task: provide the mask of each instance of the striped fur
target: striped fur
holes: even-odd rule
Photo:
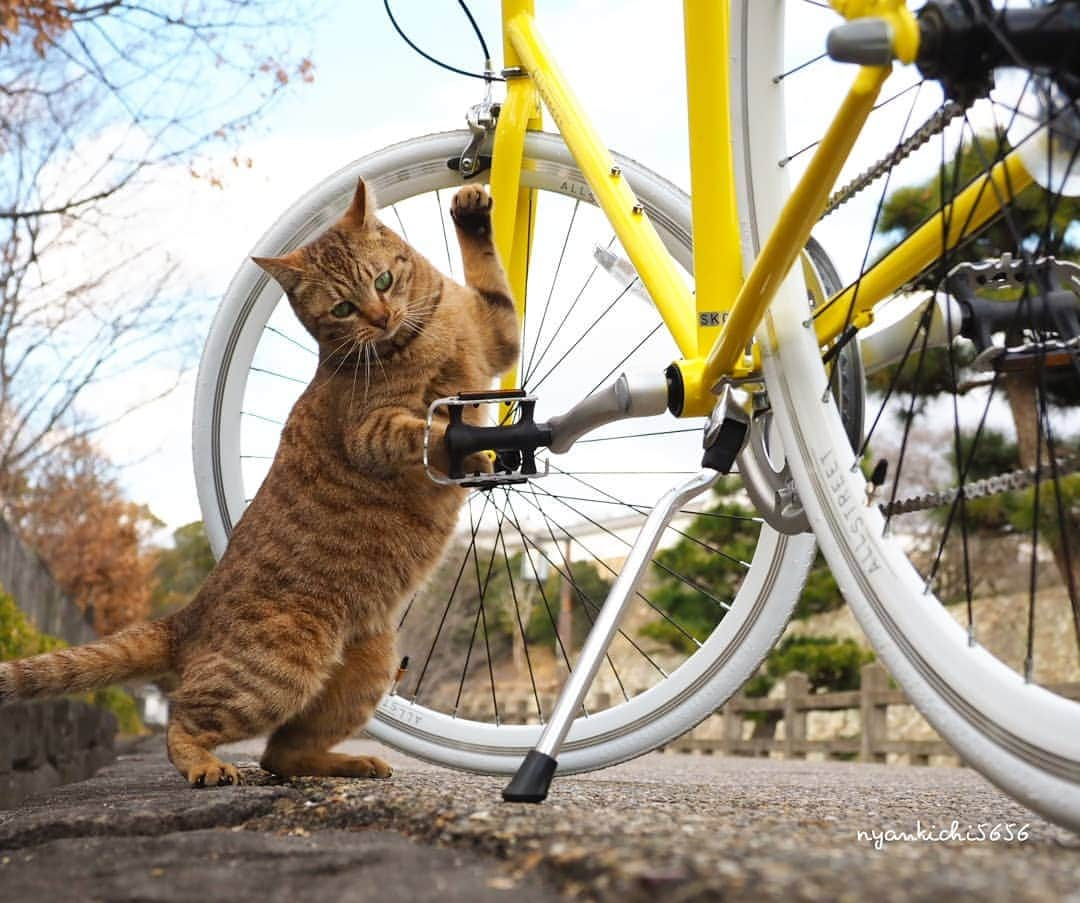
[[[174,678],[167,737],[170,760],[193,785],[213,785],[240,780],[236,768],[211,753],[216,745],[269,732],[263,766],[280,774],[386,777],[390,768],[379,759],[338,755],[328,750],[365,723],[393,677],[396,610],[434,566],[455,526],[464,491],[428,480],[421,461],[427,407],[435,398],[485,388],[518,358],[517,324],[508,285],[490,239],[490,200],[483,188],[471,184],[457,193],[451,206],[465,267],[465,287],[444,276],[374,217],[374,200],[361,180],[347,215],[311,244],[282,258],[256,259],[284,288],[295,313],[320,346],[316,374],[291,411],[268,475],[233,532],[227,551],[190,605],[162,623],[141,626],[90,646],[0,666],[0,695],[43,695],[169,671]],[[436,440],[431,462],[447,470]],[[477,455],[470,469],[491,468],[487,457]]]
[[[171,631],[168,619],[133,626],[97,642],[78,647],[59,650],[0,665],[0,703],[8,698],[33,699],[91,690],[122,682],[157,678],[171,669]]]

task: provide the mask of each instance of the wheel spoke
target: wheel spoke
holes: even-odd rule
[[[701,433],[701,429],[697,427],[686,428],[644,432],[618,435],[614,436],[603,436],[577,440],[574,445],[580,445],[599,442],[605,442],[630,439],[637,439],[672,435],[688,433]]]
[[[468,560],[468,551],[462,561],[462,565],[459,569],[448,597],[422,668],[413,691],[412,701],[416,701],[435,650],[457,591],[463,573]],[[474,529],[470,538],[469,549],[476,558],[476,529]],[[483,602],[483,593],[481,593],[481,607]]]
[[[314,356],[318,356],[318,351],[310,346],[290,336],[273,326],[267,325],[265,328],[267,332],[276,335],[295,346]]]
[[[291,376],[263,367],[251,366],[249,369],[253,372],[261,373],[275,377],[284,380],[305,386],[309,383],[310,379],[303,379]]]
[[[576,294],[563,317],[559,320],[553,333],[541,352],[533,357],[532,366],[534,370],[525,374],[521,381],[522,386],[527,385],[532,373],[546,357],[549,351],[559,335],[564,325],[569,322],[573,313],[599,268],[599,264],[594,264],[581,287]],[[613,234],[606,245],[609,250],[616,240]],[[536,343],[539,344],[539,336]]]
[[[454,276],[454,270],[448,237],[448,232],[446,224],[440,192],[436,190],[435,195],[447,263],[448,272],[450,276]]]
[[[505,539],[502,528],[502,520],[500,520],[497,539],[497,543],[501,545],[506,572],[509,584],[514,612],[529,675],[530,683],[539,721],[543,723],[545,719],[540,701],[527,638],[524,624],[521,617],[521,611],[512,571],[509,555],[506,549]],[[505,505],[499,512],[505,516],[506,510]]]
[[[744,568],[749,570],[750,564],[702,541],[669,523],[666,528],[713,554],[718,555]],[[606,496],[611,501],[640,514],[646,514],[645,509],[630,504],[617,498],[610,493],[580,478],[574,473],[566,472],[555,466],[557,472],[571,478],[597,493]],[[555,496],[561,499],[567,497],[562,495]],[[587,498],[585,501],[594,501]]]
[[[826,58],[828,54],[824,52],[799,64],[773,77],[773,82],[778,83],[790,76],[805,69],[813,64]]]
[[[533,554],[524,540],[525,534],[514,511],[511,494],[506,492],[506,507],[518,533],[523,539],[523,550],[540,593],[541,598],[555,637],[556,643],[568,673],[572,673],[572,667],[558,625],[551,608],[544,585],[533,558]]]
[[[715,597],[706,587],[669,567],[653,557],[651,563],[693,590],[700,593],[720,608],[726,611],[731,605]],[[577,516],[580,517],[629,548],[633,545],[605,526],[557,496],[547,492],[541,488],[546,497],[558,502]],[[674,621],[667,612],[660,608],[640,590],[635,594],[658,614],[672,625],[687,639],[700,646],[700,643],[681,626]],[[617,576],[617,572],[603,559],[598,556],[587,547],[577,535],[572,538],[576,544],[587,552],[613,576]]]
[[[583,601],[583,608],[591,627],[595,622],[592,612],[600,612],[601,605],[597,603],[573,580],[571,564],[552,530],[552,525],[558,528],[570,542],[577,544],[575,537],[546,511],[533,490],[533,500],[521,497],[539,512],[545,523],[552,543],[563,561],[565,570],[560,570],[534,542],[530,542],[564,578],[570,581],[573,588]],[[616,632],[633,648],[663,677],[667,676],[666,671],[628,635],[621,628]],[[624,697],[628,702],[629,696],[608,653],[607,660]]]
[[[570,237],[581,201],[576,199],[572,208],[569,220],[547,296],[542,310],[539,324],[536,330],[536,339],[531,349],[523,368],[524,375],[523,384],[531,371],[532,358],[537,349],[543,333],[543,329],[562,267]]]
[[[605,384],[612,375],[618,370],[655,335],[666,325],[662,321],[643,336],[643,338],[634,345],[629,352],[625,355],[610,369],[605,374],[586,394],[586,398],[598,389]]]

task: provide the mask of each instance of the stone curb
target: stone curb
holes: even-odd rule
[[[116,717],[109,711],[78,700],[58,699],[40,702],[14,702],[0,707],[0,810],[13,807],[22,801],[51,787],[88,778],[114,758],[114,740],[117,728]]]

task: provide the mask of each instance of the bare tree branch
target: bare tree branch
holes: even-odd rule
[[[13,492],[30,490],[52,456],[77,445],[172,391],[194,359],[192,323],[200,298],[185,285],[183,269],[152,237],[143,239],[129,222],[140,205],[140,193],[162,174],[193,170],[197,160],[236,141],[293,82],[311,79],[311,63],[294,52],[298,25],[294,6],[284,0],[180,0],[153,5],[113,0],[77,4],[64,0],[0,0],[0,431],[0,507],[11,507]],[[159,371],[175,366],[156,389],[126,387],[120,377],[151,364]],[[85,403],[89,392],[100,395],[105,385],[122,393],[103,413],[91,415]]]

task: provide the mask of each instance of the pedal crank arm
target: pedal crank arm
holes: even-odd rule
[[[623,419],[658,415],[667,412],[668,384],[663,374],[632,374],[622,373],[614,383],[588,396],[564,414],[551,418],[548,423],[551,433],[550,450],[559,454],[567,452],[577,440],[590,431],[608,423]]]

